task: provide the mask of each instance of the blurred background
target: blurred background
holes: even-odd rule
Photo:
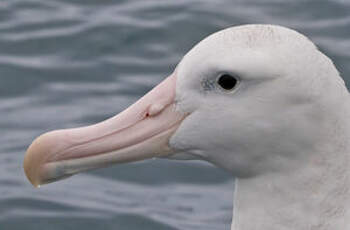
[[[277,24],[293,28],[307,35],[328,55],[332,58],[344,79],[350,82],[350,1],[343,0],[175,0],[0,0],[0,230],[32,230],[81,229],[128,230],[139,229],[218,230],[229,229],[232,211],[233,178],[226,173],[204,162],[180,162],[164,160],[151,160],[143,162],[117,166],[75,176],[68,180],[35,189],[26,180],[22,167],[25,150],[35,137],[48,130],[86,125],[103,120],[123,110],[167,76],[190,48],[199,41],[211,33],[233,25],[252,23],[264,23]]]

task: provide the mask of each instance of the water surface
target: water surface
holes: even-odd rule
[[[243,0],[239,1],[219,0],[180,0],[174,1],[142,0],[1,0],[0,5],[0,223],[0,229],[23,230],[57,229],[112,230],[152,229],[211,230],[228,229],[231,220],[233,181],[232,176],[204,162],[177,162],[165,160],[153,160],[110,168],[82,174],[61,182],[35,189],[26,181],[22,168],[22,163],[25,149],[37,135],[53,129],[73,127],[90,124],[103,120],[121,111],[170,74],[183,55],[196,43],[211,33],[230,26],[249,23],[265,23],[278,24],[294,28],[310,37],[317,45],[333,59],[345,80],[350,81],[350,2],[345,0]]]

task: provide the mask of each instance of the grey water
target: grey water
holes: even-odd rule
[[[16,0],[0,0],[0,230],[56,230],[63,229],[106,230],[161,229],[196,230],[218,230],[229,229],[232,213],[232,197],[234,181],[231,175],[204,162],[180,162],[160,159],[112,167],[78,175],[67,180],[35,189],[26,180],[22,167],[25,150],[35,137],[49,130],[92,124],[112,116],[121,111],[170,74],[183,55],[196,43],[211,33],[230,26],[251,23],[262,23],[277,24],[293,28],[309,36],[335,63],[341,74],[349,85],[350,77],[350,0],[180,0]]]

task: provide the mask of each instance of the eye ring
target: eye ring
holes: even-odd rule
[[[239,81],[237,77],[231,76],[233,75],[228,74],[224,73],[226,74],[222,74],[217,78],[216,82],[217,84],[222,90],[227,91],[231,91],[235,89]]]

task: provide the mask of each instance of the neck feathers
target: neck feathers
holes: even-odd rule
[[[283,169],[249,178],[237,179],[236,184],[236,189],[234,197],[234,212],[233,217],[232,230],[296,230],[329,230],[350,229],[350,146],[349,141],[350,135],[348,132],[346,117],[350,119],[344,111],[343,118],[339,117],[328,123],[328,134],[319,140],[319,144],[301,154],[307,156],[302,161],[290,162],[290,165],[294,164],[292,168]]]

